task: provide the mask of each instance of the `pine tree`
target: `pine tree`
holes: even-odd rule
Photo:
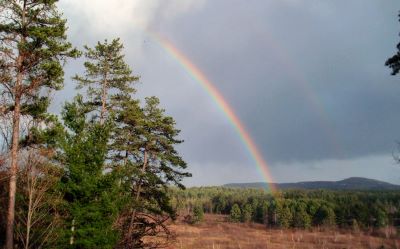
[[[242,209],[242,215],[241,220],[246,223],[251,221],[253,212],[252,210],[252,206],[249,204],[245,204],[243,208]]]
[[[118,232],[112,226],[120,210],[127,198],[121,194],[121,181],[117,182],[117,176],[121,179],[127,175],[120,174],[125,172],[114,170],[110,170],[107,159],[113,152],[109,146],[112,141],[112,135],[121,127],[116,127],[113,117],[115,105],[123,108],[123,100],[129,99],[134,90],[132,83],[138,80],[124,60],[123,46],[117,38],[110,43],[106,40],[102,43],[98,42],[94,48],[85,46],[85,71],[83,76],[76,75],[73,79],[78,82],[78,89],[85,88],[86,92],[86,98],[80,95],[75,98],[74,102],[66,105],[63,114],[63,120],[69,132],[65,132],[65,138],[61,145],[66,172],[63,181],[62,186],[67,204],[68,224],[64,239],[68,239],[73,248],[113,248],[118,241]],[[127,141],[134,142],[137,138],[132,134]],[[75,230],[70,232],[69,228]]]
[[[288,228],[290,227],[292,223],[293,215],[292,211],[289,206],[287,202],[281,200],[277,202],[276,210],[277,218],[277,223],[279,227],[284,228]]]
[[[375,222],[374,226],[377,227],[384,227],[388,225],[388,216],[384,209],[381,207],[375,207],[374,210]]]
[[[260,222],[258,223],[268,224],[268,217],[269,219],[268,213],[269,207],[270,205],[268,201],[264,201],[258,205],[256,209],[255,216],[255,221]]]
[[[126,188],[126,193],[131,196],[131,200],[124,213],[120,218],[121,230],[124,234],[124,238],[120,246],[126,248],[154,247],[156,245],[144,244],[143,237],[163,234],[169,239],[170,233],[164,222],[171,218],[175,218],[175,213],[170,203],[168,193],[168,186],[173,183],[182,189],[181,179],[191,175],[181,171],[186,168],[186,164],[175,149],[175,145],[179,144],[183,141],[176,138],[180,131],[175,128],[175,122],[172,117],[165,116],[165,111],[159,107],[159,100],[155,97],[146,98],[145,106],[141,108],[138,102],[126,96],[119,96],[120,107],[116,113],[117,127],[112,139],[113,162],[116,171],[123,169],[125,172],[121,181]]]
[[[335,213],[333,209],[329,206],[324,204],[325,205],[321,205],[317,212],[316,212],[314,217],[315,223],[315,224],[319,225],[328,226],[334,226],[336,222],[335,217]]]
[[[241,215],[241,210],[238,204],[235,203],[232,207],[230,213],[230,220],[233,222],[239,222],[241,221],[242,213]]]
[[[277,213],[280,207],[280,202],[278,202],[275,198],[275,200],[273,199],[270,204],[270,205],[268,209],[268,223],[273,225],[276,226],[278,225],[278,215]]]
[[[311,218],[307,212],[305,203],[301,201],[299,201],[296,206],[295,209],[293,220],[293,225],[294,227],[303,228],[309,228],[311,225]]]
[[[193,210],[193,223],[198,223],[202,221],[204,217],[204,214],[203,207],[199,205],[196,205]]]
[[[44,100],[40,97],[42,93],[51,90],[57,90],[62,87],[63,79],[62,63],[66,57],[74,57],[78,55],[77,50],[71,50],[71,44],[66,41],[66,23],[57,11],[56,0],[41,1],[27,0],[17,0],[13,1],[0,1],[1,12],[0,23],[0,80],[2,96],[1,111],[3,115],[8,113],[12,116],[11,157],[8,216],[7,218],[6,249],[13,249],[13,233],[15,210],[15,197],[17,181],[16,177],[18,169],[17,162],[19,148],[20,130],[20,117],[28,112],[24,107],[35,104]]]
[[[89,99],[86,103],[91,106],[92,110],[99,114],[100,123],[103,124],[107,118],[108,113],[113,110],[113,96],[132,94],[135,91],[131,84],[139,79],[137,76],[133,76],[131,70],[124,60],[124,56],[122,52],[123,46],[119,39],[113,39],[110,44],[106,39],[103,43],[99,42],[93,49],[85,45],[85,51],[84,55],[87,60],[84,64],[85,72],[83,76],[76,75],[73,79],[77,81],[78,85],[77,89],[86,88]]]
[[[93,121],[87,117],[91,109],[83,103],[82,96],[78,95],[72,103],[67,103],[63,111],[62,115],[66,130],[63,137],[60,141],[61,154],[59,159],[65,171],[60,184],[60,188],[64,194],[65,206],[65,222],[64,229],[57,248],[113,248],[117,242],[118,238],[118,232],[112,228],[119,209],[119,194],[118,186],[115,175],[111,172],[107,172],[104,167],[107,153],[108,153],[108,144],[112,124],[109,122],[102,124]]]

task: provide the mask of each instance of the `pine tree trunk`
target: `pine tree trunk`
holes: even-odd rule
[[[104,123],[105,116],[106,112],[106,108],[107,94],[107,72],[103,75],[104,78],[102,86],[102,99],[101,97],[102,104],[100,118],[100,124],[103,125]]]
[[[130,224],[128,231],[129,236],[131,234],[132,234],[134,226],[134,222],[136,217],[137,212],[136,207],[133,212],[131,217]],[[148,158],[147,151],[148,150],[144,150],[144,158],[143,165],[141,171],[143,173],[145,172],[147,165]],[[135,199],[136,204],[139,200],[140,195],[141,191],[141,182],[139,179],[138,186],[135,198]]]
[[[144,153],[144,160],[143,165],[141,171],[143,174],[145,171],[147,166],[148,156],[147,150],[145,150]],[[141,191],[141,182],[139,181],[138,187],[135,200],[137,202],[139,199]]]
[[[11,157],[10,177],[9,186],[9,203],[7,216],[6,239],[6,249],[13,249],[13,236],[15,213],[15,204],[16,190],[17,178],[18,164],[17,166],[18,158],[19,132],[20,120],[20,95],[18,87],[17,88],[16,92],[14,113],[13,116],[13,129],[12,134]],[[19,74],[17,82],[18,82],[21,82],[22,78]],[[17,87],[19,84],[17,83]]]
[[[17,71],[15,88],[14,89],[14,103],[13,124],[12,133],[11,156],[10,176],[9,187],[9,202],[7,216],[6,236],[6,240],[5,249],[13,249],[13,234],[14,230],[15,210],[16,188],[17,181],[18,163],[18,153],[20,126],[20,114],[21,96],[22,94],[21,89],[23,77],[23,69],[22,71],[24,57],[19,52],[16,62],[16,67]],[[22,14],[22,18],[21,25],[24,29],[26,21],[25,19],[26,7],[26,0],[23,3]],[[25,41],[25,37],[21,37],[21,41]]]

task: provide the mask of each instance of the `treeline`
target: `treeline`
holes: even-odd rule
[[[363,191],[338,191],[316,190],[289,190],[272,194],[262,189],[248,189],[217,187],[197,187],[184,190],[174,189],[171,200],[174,206],[183,213],[191,213],[194,208],[202,208],[205,213],[222,214],[229,215],[230,220],[234,222],[255,222],[264,224],[269,227],[292,228],[309,228],[313,226],[321,226],[360,229],[375,227],[400,226],[400,191],[371,192]]]
[[[175,149],[175,145],[183,142],[178,139],[179,132],[172,117],[166,115],[157,97],[147,97],[143,103],[133,97],[136,90],[134,85],[139,79],[124,60],[123,45],[119,39],[106,40],[93,46],[85,46],[81,51],[73,47],[66,37],[66,22],[57,10],[56,0],[37,1],[31,0],[0,1],[0,201],[0,247],[8,249],[26,248],[157,248],[169,242],[171,235],[165,223],[176,216],[168,195],[169,186],[173,185],[182,188],[181,180],[191,174],[184,172],[186,164]],[[53,92],[62,88],[64,84],[64,64],[80,56],[84,56],[83,73],[75,75],[72,79],[80,93],[64,104],[60,116],[52,114],[47,111],[52,102]]]

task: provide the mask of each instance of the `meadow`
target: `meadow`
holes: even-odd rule
[[[188,224],[183,221],[182,217],[170,225],[171,230],[175,233],[175,241],[170,245],[169,249],[286,249],[290,248],[303,249],[320,249],[347,248],[351,249],[364,248],[400,248],[400,239],[396,234],[395,228],[388,228],[372,231],[352,231],[345,229],[322,228],[300,229],[287,229],[267,228],[264,224],[248,223],[231,223],[226,215],[206,214],[203,221],[197,224],[193,225]]]

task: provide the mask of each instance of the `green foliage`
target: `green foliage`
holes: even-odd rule
[[[379,227],[384,227],[388,225],[389,223],[389,221],[387,213],[384,209],[378,207],[375,211],[374,217],[375,223],[374,221],[374,226]]]
[[[119,39],[113,39],[110,44],[106,39],[103,43],[99,42],[93,49],[85,45],[85,51],[84,53],[86,60],[84,64],[85,72],[83,76],[77,75],[73,78],[78,84],[78,89],[85,88],[86,90],[86,94],[89,100],[85,103],[93,109],[91,110],[100,113],[100,120],[103,122],[109,112],[113,112],[114,105],[120,104],[119,99],[121,97],[127,97],[135,91],[131,84],[138,80],[138,77],[132,75],[132,71],[124,61],[123,46]]]
[[[231,209],[230,214],[230,220],[233,222],[240,222],[242,217],[241,210],[238,204],[234,204]]]
[[[65,172],[60,183],[60,187],[64,195],[65,204],[64,208],[65,212],[65,221],[63,235],[60,239],[59,248],[113,248],[117,242],[118,234],[112,227],[118,211],[118,187],[114,174],[108,173],[104,167],[107,151],[107,144],[111,128],[111,124],[107,123],[104,126],[97,123],[85,121],[85,107],[78,96],[74,102],[66,104],[62,114],[64,123],[69,129],[64,134],[60,143],[61,154],[60,161],[64,167]],[[71,240],[74,242],[70,247],[69,243]],[[74,231],[71,230],[73,226]]]
[[[252,216],[253,212],[252,207],[250,204],[245,204],[243,208],[242,207],[242,212],[241,221],[244,222],[250,222],[252,220]]]
[[[375,192],[355,191],[298,190],[290,190],[281,192],[274,195],[263,189],[243,189],[219,187],[201,187],[184,190],[172,189],[172,201],[179,202],[180,209],[185,209],[198,204],[209,207],[204,210],[209,213],[221,213],[230,216],[233,221],[241,221],[245,222],[249,221],[250,213],[252,214],[250,220],[254,222],[261,223],[274,227],[281,227],[285,228],[289,227],[308,228],[312,226],[325,226],[329,227],[336,226],[344,228],[351,228],[356,221],[359,230],[369,227],[381,227],[390,224],[396,224],[396,220],[400,218],[400,191],[394,191]],[[237,217],[232,219],[232,214]]]
[[[113,135],[111,147],[113,152],[112,163],[115,170],[124,172],[121,181],[125,189],[126,196],[135,196],[128,204],[126,208],[126,216],[132,216],[129,218],[125,218],[121,230],[124,234],[124,243],[129,244],[134,247],[144,246],[142,240],[143,236],[155,236],[148,232],[159,226],[161,217],[175,218],[175,211],[172,206],[167,192],[170,183],[181,188],[185,187],[179,182],[191,174],[181,171],[186,168],[186,164],[175,149],[175,145],[180,144],[182,140],[176,139],[180,131],[175,128],[175,122],[173,118],[165,115],[165,111],[159,107],[159,100],[155,97],[146,98],[145,106],[141,107],[138,101],[134,100],[127,96],[121,96],[115,110],[116,128]],[[139,214],[145,214],[152,217],[152,220],[142,216]],[[132,227],[132,223],[142,225]]]
[[[198,205],[194,207],[193,212],[193,223],[197,223],[201,222],[204,218],[204,212],[202,207]]]
[[[34,116],[45,112],[49,103],[48,98],[42,94],[49,90],[60,90],[63,86],[63,78],[64,74],[62,66],[66,58],[79,56],[79,52],[72,48],[71,44],[66,40],[66,22],[57,10],[56,1],[39,1],[28,0],[24,1],[0,1],[0,8],[2,11],[2,16],[0,26],[0,41],[7,41],[0,44],[0,66],[1,70],[0,75],[1,81],[0,90],[8,100],[5,104],[7,107],[7,111],[13,111],[15,103],[14,101],[21,101],[22,111],[22,115],[30,114]],[[17,90],[16,85],[20,85]]]
[[[277,221],[277,225],[282,228],[288,228],[290,227],[292,223],[293,213],[289,206],[287,202],[278,201],[277,204],[276,209]]]
[[[169,239],[171,235],[164,223],[169,219],[174,219],[176,215],[170,201],[169,186],[176,185],[183,190],[182,179],[191,175],[184,171],[186,164],[174,147],[183,141],[178,139],[179,131],[173,118],[166,115],[156,97],[148,97],[143,107],[131,95],[136,91],[131,85],[139,79],[124,61],[123,46],[119,39],[100,42],[93,48],[85,46],[84,75],[76,75],[73,79],[78,82],[78,88],[85,88],[86,95],[77,95],[73,101],[65,104],[62,114],[63,124],[59,123],[56,116],[47,114],[47,108],[51,104],[48,92],[62,88],[64,72],[62,67],[68,57],[76,58],[81,55],[66,39],[66,22],[56,8],[57,0],[37,1],[29,0],[19,1],[0,1],[1,16],[0,31],[0,89],[2,96],[1,114],[12,120],[18,120],[22,117],[30,123],[21,133],[17,124],[14,133],[22,139],[18,145],[13,145],[14,151],[28,151],[35,150],[34,159],[45,159],[46,169],[55,168],[60,170],[61,180],[50,181],[58,186],[44,190],[46,202],[42,220],[36,223],[45,229],[54,216],[61,219],[61,226],[52,226],[57,232],[57,244],[51,246],[37,237],[32,247],[39,248],[37,243],[54,248],[154,248],[153,244],[146,244],[142,238],[146,236],[158,236]],[[17,209],[19,215],[26,215],[26,191],[23,186],[19,186]],[[52,178],[48,171],[37,182],[44,183]],[[203,216],[203,209],[195,209],[196,220],[200,221]],[[28,231],[20,224],[16,224],[20,236]],[[50,203],[54,194],[63,198]],[[39,228],[35,227],[31,234],[38,234]],[[4,140],[10,140],[8,133]]]
[[[265,200],[260,203],[260,204],[256,206],[255,213],[253,220],[259,223],[268,224],[268,213],[270,205],[271,204],[267,201]]]
[[[0,1],[0,70],[0,89],[2,100],[0,111],[3,117],[12,120],[12,132],[6,134],[4,139],[15,141],[11,145],[7,143],[6,150],[11,150],[10,185],[18,185],[16,176],[21,158],[28,147],[43,147],[44,135],[39,129],[44,126],[47,118],[47,108],[50,103],[49,96],[52,91],[62,89],[64,72],[62,66],[68,57],[77,57],[79,54],[66,39],[66,22],[61,16],[57,9],[55,0],[47,1],[23,0],[13,1]],[[7,234],[8,240],[6,248],[13,247],[12,229],[15,223],[17,228],[21,228],[13,218],[15,211],[20,211],[18,205],[15,210],[11,209],[8,215],[9,221]],[[15,193],[15,188],[10,188],[9,208],[13,206]],[[29,121],[32,125],[20,124],[20,120]],[[18,138],[22,139],[21,144],[17,143]],[[25,230],[25,237],[30,237]],[[22,191],[22,197],[27,191]],[[26,212],[18,213],[23,216]],[[50,218],[46,215],[43,220]],[[31,246],[37,248],[37,244]]]
[[[225,208],[227,205],[225,198],[223,195],[218,195],[212,198],[212,200],[214,213],[221,214],[221,213],[226,211]]]
[[[311,226],[311,218],[309,214],[308,214],[306,210],[307,206],[305,202],[304,202],[301,201],[296,204],[294,213],[293,222],[293,226],[299,228],[310,228]]]
[[[330,226],[334,226],[336,222],[335,219],[335,213],[333,209],[330,206],[326,205],[322,205],[315,214],[314,223],[317,225]]]

